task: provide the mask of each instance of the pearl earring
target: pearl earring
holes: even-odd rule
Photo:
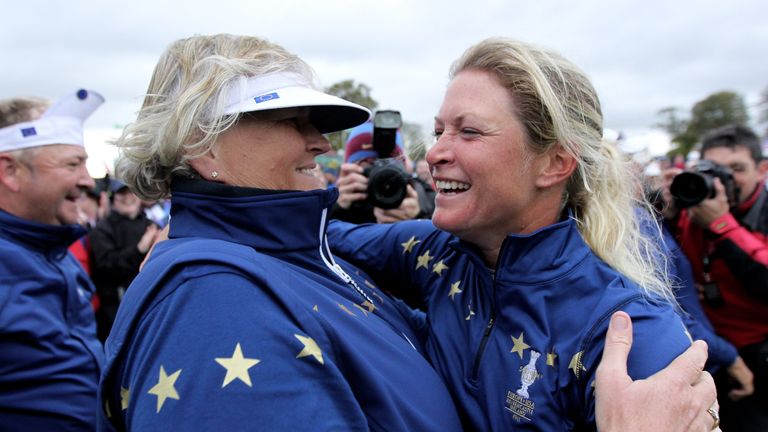
[[[212,179],[216,179],[219,175],[218,171],[215,171],[215,170],[211,172],[211,177]]]

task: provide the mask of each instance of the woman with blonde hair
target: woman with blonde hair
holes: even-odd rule
[[[157,245],[142,271],[127,290],[106,345],[106,365],[100,386],[100,423],[103,430],[320,430],[453,431],[462,429],[448,390],[423,356],[424,318],[366,282],[358,270],[330,255],[325,234],[328,209],[336,201],[337,191],[325,189],[314,174],[316,156],[331,149],[323,133],[349,128],[369,120],[369,110],[316,90],[310,66],[280,46],[253,36],[213,35],[175,41],[159,60],[137,121],[126,128],[118,143],[122,151],[116,173],[143,199],[172,198],[169,239]]]
[[[692,343],[677,313],[655,240],[642,236],[635,207],[649,205],[635,199],[635,181],[617,153],[602,142],[602,116],[598,96],[585,74],[563,57],[537,47],[507,39],[492,38],[470,47],[452,67],[450,82],[435,122],[435,142],[426,155],[437,190],[436,209],[431,223],[424,221],[355,226],[334,221],[329,232],[334,251],[377,277],[381,285],[417,291],[428,313],[430,336],[426,345],[432,364],[444,378],[460,408],[462,419],[473,430],[579,430],[595,428],[595,376],[611,315],[619,309],[628,312],[634,323],[634,343],[627,366],[633,379],[646,378],[665,366]],[[702,417],[712,425],[715,420],[702,410]]]

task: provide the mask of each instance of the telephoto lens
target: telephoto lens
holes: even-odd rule
[[[670,187],[670,192],[676,201],[676,205],[681,208],[686,208],[697,205],[705,199],[714,197],[715,191],[712,177],[708,175],[696,172],[683,172],[674,177],[673,181]]]

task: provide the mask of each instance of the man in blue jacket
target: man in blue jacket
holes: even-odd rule
[[[67,247],[86,232],[77,223],[77,200],[84,190],[95,186],[84,165],[87,157],[83,144],[83,121],[104,101],[100,94],[82,89],[65,97],[49,108],[43,99],[19,98],[0,102],[0,430],[28,430],[72,431],[95,430],[96,392],[103,356],[102,346],[96,338],[94,315],[90,304],[94,289],[84,270],[68,252]]]

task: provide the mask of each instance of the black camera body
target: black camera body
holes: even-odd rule
[[[359,204],[363,206],[371,206],[386,209],[399,208],[406,195],[410,178],[400,161],[390,158],[396,146],[397,131],[402,125],[400,112],[391,110],[380,110],[375,113],[373,124],[373,148],[378,154],[378,158],[373,165],[365,168],[363,174],[368,177],[367,200]]]
[[[735,207],[738,203],[739,189],[734,179],[733,174],[730,168],[726,167],[706,159],[698,162],[694,170],[681,173],[675,176],[670,187],[670,192],[675,199],[675,203],[678,208],[688,208],[699,204],[705,199],[713,198],[716,194],[714,183],[714,178],[719,178],[725,189],[730,208]]]

